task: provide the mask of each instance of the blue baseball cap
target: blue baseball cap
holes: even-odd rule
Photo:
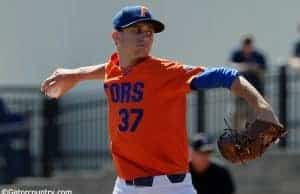
[[[154,29],[154,32],[157,33],[162,32],[164,29],[164,24],[158,20],[154,19],[152,14],[148,8],[143,6],[127,6],[123,8],[113,17],[113,24],[115,29],[117,30],[121,30],[134,24],[141,22],[148,22],[152,24]]]
[[[213,144],[211,143],[206,135],[202,133],[198,134],[196,134],[192,139],[191,143],[191,147],[192,147],[194,151],[205,152],[213,152],[214,150]]]

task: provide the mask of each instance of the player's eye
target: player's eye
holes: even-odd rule
[[[152,37],[153,35],[153,31],[151,30],[147,30],[149,31],[145,31],[144,34],[148,37]]]
[[[133,34],[139,34],[140,33],[140,29],[135,27],[133,28],[131,28],[129,32]]]
[[[138,35],[143,34],[147,37],[151,37],[153,34],[153,30],[151,29],[144,29],[137,27],[133,27],[135,28],[131,28],[130,31],[131,34]]]

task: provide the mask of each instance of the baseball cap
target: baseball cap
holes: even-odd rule
[[[199,134],[195,135],[192,139],[191,143],[191,147],[192,147],[194,151],[207,152],[212,152],[214,149],[213,144],[210,143],[207,137],[203,134]]]
[[[157,33],[162,32],[164,29],[164,24],[161,22],[153,18],[153,16],[149,9],[147,7],[138,5],[139,6],[127,6],[122,8],[113,18],[113,23],[114,27],[116,30],[120,30],[140,22],[147,22],[152,23],[152,24],[154,28],[154,32]]]

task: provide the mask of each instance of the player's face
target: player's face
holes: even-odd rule
[[[243,52],[247,55],[252,53],[253,51],[253,45],[251,44],[250,44],[243,45],[243,49],[242,47]]]
[[[122,31],[118,32],[117,47],[119,51],[125,54],[134,58],[136,58],[147,57],[150,53],[152,47],[153,41],[154,30],[151,24],[144,22],[140,22],[122,30]]]
[[[209,159],[210,157],[210,152],[205,152],[193,151],[192,156],[191,158],[193,163],[196,167],[203,168],[204,168],[209,165],[210,161]]]

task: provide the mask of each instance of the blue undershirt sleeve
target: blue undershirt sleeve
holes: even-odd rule
[[[231,86],[236,77],[239,75],[237,70],[236,69],[221,67],[217,67],[219,68],[209,68],[205,69],[205,71],[194,77],[190,83],[190,86],[192,90],[206,89],[215,88],[226,88],[230,89]]]

